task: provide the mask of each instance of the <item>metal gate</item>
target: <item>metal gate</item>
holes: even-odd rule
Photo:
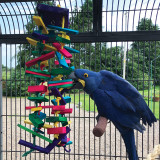
[[[158,120],[152,127],[146,126],[146,131],[142,134],[135,131],[136,144],[138,153],[140,159],[145,159],[148,153],[152,151],[155,145],[160,144],[160,125],[159,120],[160,114],[160,68],[160,20],[160,4],[159,0],[106,0],[64,0],[50,1],[44,0],[43,3],[49,3],[55,5],[59,4],[63,7],[69,8],[70,12],[70,28],[79,30],[80,34],[75,36],[71,36],[72,47],[80,51],[80,54],[73,54],[72,64],[77,68],[85,68],[97,71],[104,69],[109,70],[123,77],[125,69],[125,78],[135,86],[144,97],[147,103],[152,110]],[[30,142],[32,138],[31,135],[17,127],[18,123],[23,124],[24,119],[29,116],[29,112],[25,110],[25,105],[32,105],[27,99],[27,86],[35,83],[33,79],[28,79],[24,74],[25,64],[30,58],[32,47],[27,44],[26,37],[31,37],[31,32],[35,29],[31,17],[36,14],[36,3],[40,3],[43,1],[21,0],[0,0],[0,26],[1,28],[0,37],[0,127],[1,132],[0,147],[1,159],[5,160],[10,159],[47,159],[66,159],[76,159],[127,159],[125,147],[119,133],[115,128],[112,123],[108,123],[105,134],[100,138],[93,137],[92,130],[96,124],[97,109],[94,103],[89,96],[79,89],[65,94],[69,94],[72,98],[72,102],[68,105],[73,109],[73,114],[67,117],[72,121],[71,127],[70,138],[74,143],[70,146],[71,152],[67,154],[62,148],[56,148],[48,155],[37,152],[31,154],[24,158],[20,157],[28,148],[18,145],[18,141],[22,138]],[[54,67],[50,60],[49,70]],[[47,145],[43,141],[44,146]]]

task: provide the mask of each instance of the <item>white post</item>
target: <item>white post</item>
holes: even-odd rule
[[[124,51],[123,64],[123,77],[125,80],[126,70],[126,56],[127,46],[127,42],[124,42]],[[127,11],[125,14],[125,31],[127,31]]]

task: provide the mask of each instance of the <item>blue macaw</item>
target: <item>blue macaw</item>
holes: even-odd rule
[[[146,128],[139,122],[141,118],[144,125],[148,124],[147,123],[151,126],[152,123],[157,121],[154,115],[149,108],[143,98],[134,86],[132,86],[129,82],[117,75],[109,71],[103,70],[99,72],[95,72],[84,69],[77,69],[68,76],[74,80],[74,88],[83,88],[86,93],[88,93],[95,102],[100,116],[105,117],[111,121],[112,121],[115,126],[119,131],[124,141],[129,158],[129,160],[138,160],[138,157],[135,144],[134,129],[135,129],[142,133]],[[85,86],[84,84],[85,81]]]

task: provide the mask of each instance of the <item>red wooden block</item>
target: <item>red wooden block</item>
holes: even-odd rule
[[[59,127],[57,128],[48,128],[47,130],[47,134],[65,134],[66,132],[66,127]]]
[[[26,73],[31,74],[42,76],[47,77],[51,77],[51,75],[45,74],[40,73],[27,70],[26,69]]]
[[[59,65],[59,61],[57,60],[53,63],[55,63],[55,65]],[[71,61],[70,60],[66,60],[67,65],[68,64],[71,64]]]
[[[28,92],[32,93],[37,92],[47,92],[47,86],[42,85],[39,85],[35,86],[28,86]]]
[[[72,84],[74,82],[72,81],[68,82],[64,82],[51,84],[48,84],[48,87],[53,86],[63,85],[68,84]]]
[[[61,49],[61,45],[58,43],[53,43],[53,46],[63,55],[67,58],[72,58],[72,56],[65,48]]]
[[[68,108],[70,109],[65,109],[65,110],[60,112],[59,114],[68,114],[72,113],[72,108]],[[55,112],[56,111],[52,110],[51,114],[55,114]]]
[[[65,106],[63,105],[59,106],[54,106],[52,107],[52,111],[64,111],[65,110]]]
[[[41,56],[30,61],[26,62],[26,66],[29,67],[33,65],[37,64],[38,61],[44,61],[48,59],[53,58],[55,56],[55,52],[53,51],[49,53]]]
[[[65,109],[65,105],[56,106],[50,105],[52,106],[38,106],[41,107],[44,109],[48,108],[52,108],[52,111],[64,111]],[[24,109],[28,110],[34,108],[36,108],[36,106],[29,106]]]

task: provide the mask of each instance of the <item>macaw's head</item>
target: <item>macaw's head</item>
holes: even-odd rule
[[[84,89],[84,91],[85,91],[89,94],[91,94],[98,86],[100,82],[100,74],[101,73],[97,72],[90,71],[86,69],[76,69],[75,71],[70,74],[68,78],[73,79],[74,83],[73,84],[73,89]]]

